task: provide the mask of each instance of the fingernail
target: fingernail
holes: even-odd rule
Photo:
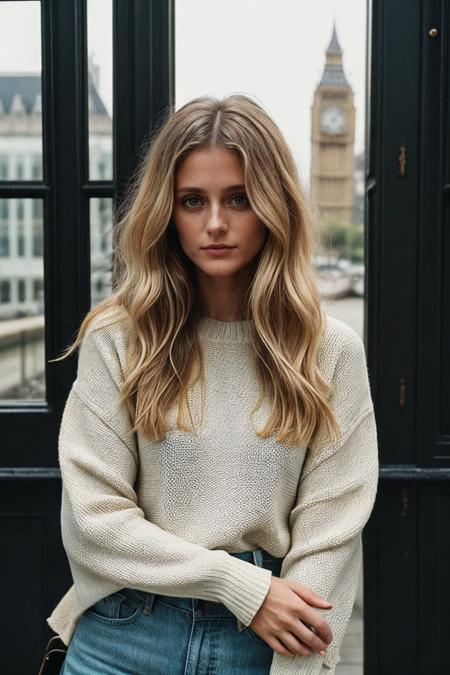
[[[323,656],[325,656],[325,652],[326,651],[322,650],[318,652]]]

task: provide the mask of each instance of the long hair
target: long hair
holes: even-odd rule
[[[314,213],[304,194],[292,154],[279,128],[260,105],[247,96],[235,94],[221,100],[207,96],[195,98],[167,116],[152,137],[134,177],[123,206],[116,214],[118,274],[114,292],[88,312],[80,326],[75,340],[57,360],[64,358],[78,347],[91,321],[99,315],[115,309],[118,319],[126,319],[130,328],[122,393],[133,423],[133,429],[153,440],[162,440],[168,429],[166,415],[171,405],[178,404],[177,427],[184,431],[195,430],[187,393],[199,379],[204,388],[204,363],[196,323],[199,317],[194,266],[181,247],[172,219],[176,170],[180,163],[191,151],[218,146],[237,152],[242,162],[246,192],[252,209],[268,229],[267,239],[255,262],[255,270],[245,298],[245,316],[251,323],[251,341],[256,357],[259,393],[252,416],[267,396],[271,411],[262,429],[254,430],[261,439],[274,435],[276,441],[292,446],[310,442],[319,432],[340,437],[340,429],[328,399],[331,388],[318,369],[317,354],[325,322],[311,257],[318,230]],[[186,426],[183,410],[185,402],[192,425]]]

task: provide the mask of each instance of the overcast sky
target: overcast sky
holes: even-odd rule
[[[365,67],[366,35],[366,3],[362,0],[315,0],[311,2],[292,0],[228,0],[221,2],[206,0],[176,0],[176,107],[196,96],[206,94],[220,97],[233,93],[245,93],[256,99],[270,113],[282,130],[292,149],[304,182],[309,185],[310,143],[310,109],[314,92],[323,71],[326,49],[331,38],[334,16],[338,36],[343,52],[344,70],[355,95],[356,116],[355,153],[364,150]]]
[[[362,0],[316,0],[309,2],[288,0],[176,0],[175,36],[176,90],[176,108],[195,96],[207,94],[220,97],[239,92],[252,96],[270,113],[280,127],[292,149],[305,185],[309,185],[310,139],[310,108],[314,92],[323,70],[326,50],[331,37],[334,17],[343,55],[344,70],[355,94],[356,116],[355,153],[364,150],[366,30],[366,2]],[[0,72],[40,72],[39,1],[26,2],[0,2]],[[109,112],[112,104],[111,71],[112,67],[111,38],[112,21],[111,0],[88,0],[89,30],[89,48],[100,67],[100,91]]]

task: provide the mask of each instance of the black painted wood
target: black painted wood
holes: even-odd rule
[[[88,181],[88,112],[86,66],[86,0],[41,0],[44,180],[40,182],[3,182],[0,186],[0,197],[40,197],[44,199],[45,236],[44,240],[46,359],[54,358],[73,339],[75,331],[90,305],[89,198],[111,196],[116,204],[120,201],[148,134],[161,117],[173,107],[173,1],[117,0],[113,2],[114,84],[113,149],[114,177],[109,181]],[[46,363],[47,402],[43,403],[25,403],[10,407],[0,404],[1,465],[0,469],[1,539],[0,573],[3,584],[3,606],[8,609],[8,620],[3,620],[0,638],[2,661],[0,671],[9,675],[31,675],[36,673],[47,641],[54,634],[44,620],[72,583],[70,572],[60,533],[61,481],[57,455],[57,439],[63,406],[76,373],[76,361],[75,357],[58,364]]]
[[[114,0],[113,27],[115,37],[114,66],[116,74],[114,93],[115,124],[120,124],[121,133],[115,132],[116,143],[114,147],[115,187],[115,206],[119,207],[129,186],[130,180],[154,132],[174,107],[174,12],[173,3],[168,1],[159,3],[137,0],[133,3],[126,0]],[[147,49],[150,42],[153,50]]]
[[[421,208],[421,236],[418,253],[420,264],[418,310],[418,342],[420,353],[418,360],[418,375],[419,381],[418,400],[422,413],[417,425],[418,452],[421,463],[437,466],[450,466],[450,240],[450,195],[445,186],[450,182],[449,149],[450,129],[449,108],[450,54],[449,42],[450,12],[448,0],[436,1],[424,4],[424,28],[422,40],[424,76],[422,106],[423,131],[420,160],[420,168],[423,178],[420,186]],[[426,29],[430,26],[436,26],[439,30],[439,36],[431,40]]]
[[[443,675],[448,672],[446,639],[450,633],[450,618],[447,611],[450,598],[448,524],[450,513],[450,299],[449,170],[450,0],[404,0],[395,3],[384,0],[369,0],[369,56],[368,60],[366,210],[367,295],[365,337],[378,429],[381,461],[379,487],[375,507],[364,532],[364,675]],[[399,173],[399,156],[403,145],[406,158],[406,172]]]
[[[8,609],[8,620],[3,620],[1,633],[2,659],[1,672],[10,675],[35,675],[47,640],[53,633],[44,622],[53,607],[55,598],[60,598],[71,584],[70,571],[61,541],[59,513],[61,497],[61,481],[45,481],[24,479],[20,481],[4,481],[1,488],[2,510],[0,518],[0,535],[2,543],[2,555],[0,559],[0,572],[3,586],[2,595],[4,607]]]

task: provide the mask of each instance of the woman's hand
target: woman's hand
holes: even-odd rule
[[[283,655],[308,655],[314,651],[322,653],[331,642],[333,637],[329,625],[319,614],[312,609],[313,606],[329,609],[332,605],[302,584],[293,580],[282,579],[273,575],[268,594],[249,625],[273,650]]]

